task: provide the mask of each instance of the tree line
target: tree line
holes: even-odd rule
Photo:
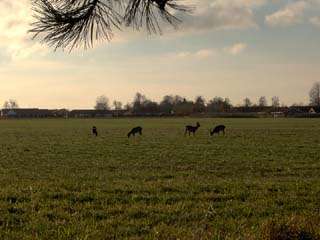
[[[138,92],[131,103],[124,105],[119,101],[114,101],[111,107],[108,98],[104,95],[97,97],[94,108],[97,110],[108,110],[112,108],[116,110],[127,110],[136,113],[149,113],[180,114],[205,113],[206,112],[229,112],[233,106],[229,98],[215,97],[207,101],[204,97],[200,96],[196,97],[194,101],[178,95],[165,95],[160,102],[152,101],[144,95]],[[259,107],[261,108],[266,107],[272,107],[275,109],[286,106],[280,102],[280,98],[277,96],[272,96],[270,104],[265,96],[261,96],[255,104],[247,96],[239,106],[246,108]],[[320,82],[316,82],[309,91],[310,106],[320,106]]]
[[[215,97],[207,101],[203,96],[199,96],[192,100],[186,98],[178,95],[165,95],[160,102],[153,101],[140,93],[136,93],[132,102],[124,105],[121,101],[114,100],[111,105],[107,96],[103,95],[97,97],[94,107],[97,110],[108,110],[112,109],[117,110],[126,110],[135,113],[148,113],[181,114],[187,114],[211,112],[229,112],[234,107],[229,98]],[[272,107],[275,109],[286,106],[280,102],[280,98],[277,96],[273,96],[269,101],[265,96],[261,96],[255,103],[248,97],[244,98],[242,104],[236,106],[246,108],[261,107],[259,108],[268,107]],[[320,107],[320,82],[316,82],[309,91],[310,105]],[[14,109],[20,107],[16,99],[10,99],[4,102],[3,107],[5,109]],[[299,106],[304,104],[295,104]]]
[[[94,109],[99,110],[108,110],[112,109],[119,110],[128,110],[134,113],[157,113],[159,112],[169,114],[175,113],[176,114],[187,114],[209,112],[229,112],[233,106],[229,98],[215,97],[207,101],[203,96],[197,96],[194,101],[178,95],[168,95],[164,96],[160,102],[153,101],[141,93],[136,93],[132,102],[124,105],[119,101],[114,101],[111,105],[108,98],[104,95],[98,97],[95,104]],[[263,96],[259,98],[257,103],[253,103],[249,98],[245,98],[241,106],[248,107],[252,107],[256,106],[263,107],[269,106],[268,105],[267,97]],[[273,107],[280,107],[280,102],[279,97],[275,96],[271,98],[271,103]]]

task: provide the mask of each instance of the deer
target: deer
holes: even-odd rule
[[[127,135],[129,139],[131,135],[135,136],[136,133],[140,133],[138,134],[142,135],[142,127],[138,126],[138,127],[133,128]]]
[[[223,125],[220,125],[216,126],[213,130],[209,130],[210,132],[210,136],[213,136],[214,134],[218,134],[219,136],[220,132],[223,132],[224,136],[225,134],[225,128],[227,128]]]
[[[196,126],[187,125],[185,129],[185,136],[188,132],[189,133],[189,137],[192,132],[194,136],[196,132],[200,126],[200,123],[198,122],[197,121]]]
[[[92,128],[92,134],[96,136],[97,138],[98,134],[97,129],[94,125]]]

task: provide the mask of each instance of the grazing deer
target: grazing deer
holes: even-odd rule
[[[223,125],[219,125],[217,126],[212,130],[210,130],[210,135],[212,136],[217,133],[219,135],[220,132],[224,132],[222,133],[225,134],[225,128],[227,128]]]
[[[92,128],[92,134],[96,136],[98,136],[97,128],[94,126]]]
[[[137,127],[133,128],[127,135],[129,139],[131,135],[135,136],[136,133],[140,133],[138,134],[142,135],[142,127]]]
[[[189,137],[192,132],[194,136],[196,132],[200,126],[200,123],[198,122],[197,121],[196,126],[187,125],[185,129],[185,136],[188,132],[189,133]]]

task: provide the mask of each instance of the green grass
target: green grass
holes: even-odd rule
[[[263,239],[281,239],[270,237],[275,232],[293,222],[304,222],[298,227],[289,227],[284,229],[312,229],[312,239],[316,239],[320,232],[320,120],[315,119],[204,119],[179,118],[173,119],[65,120],[0,120],[0,239]],[[221,122],[227,126],[227,136],[209,137],[209,128]],[[184,137],[184,124],[194,124],[197,120],[202,124],[196,137]],[[144,126],[143,136],[128,140],[126,135],[130,128],[138,125]],[[89,133],[93,125],[97,126],[100,135],[97,139]]]

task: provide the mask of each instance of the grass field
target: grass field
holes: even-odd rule
[[[320,227],[320,119],[202,119],[179,118],[175,119],[63,120],[0,120],[0,239],[283,239],[279,235],[292,235],[292,239],[319,239]],[[220,122],[228,127],[226,136],[209,137],[208,128]],[[196,120],[202,124],[196,137],[184,137],[184,124],[195,124]],[[126,135],[130,128],[138,125],[144,126],[143,136],[128,140]],[[93,125],[97,126],[100,136],[96,138],[89,133]]]

